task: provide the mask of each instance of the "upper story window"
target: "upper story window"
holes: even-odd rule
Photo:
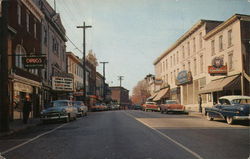
[[[44,28],[44,44],[47,45],[47,41],[48,37],[47,34],[47,30],[48,29]]]
[[[228,67],[229,71],[232,71],[233,69],[233,52],[230,52],[228,55]]]
[[[195,54],[196,50],[196,45],[195,38],[193,38],[193,51]]]
[[[182,47],[182,54],[183,60],[185,57],[185,50],[183,45]]]
[[[0,0],[0,18],[2,15],[2,0]]]
[[[188,62],[188,70],[191,71],[191,64],[192,63]]]
[[[211,42],[211,54],[212,56],[215,55],[215,41],[213,39]]]
[[[197,68],[196,59],[194,59],[194,75],[198,74],[197,73]]]
[[[201,50],[203,46],[202,36],[202,32],[200,32],[199,35],[199,46]]]
[[[188,56],[190,56],[190,42],[188,42],[187,45],[188,52]]]
[[[219,36],[219,50],[222,51],[223,49],[223,36],[221,36],[223,35]]]
[[[175,53],[173,56],[173,63],[175,67],[176,62]]]
[[[25,49],[20,45],[17,45],[15,50],[15,54],[18,56],[15,56],[15,66],[20,68],[24,69],[23,63],[22,60],[23,55],[27,54],[26,53]]]
[[[18,24],[21,25],[21,16],[22,18],[21,11],[21,7],[18,3],[17,8],[17,16]]]
[[[203,73],[204,69],[203,71],[204,64],[203,59],[203,55],[201,55],[200,58],[200,72]]]
[[[33,26],[34,32],[34,38],[37,38],[37,25],[35,19],[34,21],[34,28]]]
[[[177,59],[177,65],[179,62],[179,54],[178,50],[176,55]]]
[[[170,60],[171,64],[171,68],[173,66],[173,62],[172,59],[173,61],[172,57],[172,55],[170,58],[171,62]]]
[[[30,13],[26,12],[26,28],[28,33],[30,30],[29,24],[30,26],[29,14]]]
[[[228,33],[228,47],[232,46],[232,30],[229,30]]]
[[[165,64],[166,66],[166,70],[168,70],[168,60],[167,59]]]

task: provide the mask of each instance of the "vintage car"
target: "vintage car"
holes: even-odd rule
[[[163,104],[160,105],[160,111],[161,113],[176,112],[185,112],[185,106],[180,104],[175,100],[165,100]]]
[[[146,103],[142,105],[142,110],[146,111],[150,111],[148,110],[153,111],[159,111],[160,109],[156,102],[146,102]]]
[[[234,124],[232,123],[236,120],[250,120],[250,96],[224,96],[219,98],[219,104],[217,104],[212,107],[206,107],[205,109],[205,113],[206,117],[208,120],[212,120],[215,118],[221,118],[225,120],[229,124]]]
[[[41,119],[43,123],[50,120],[62,120],[66,122],[69,122],[71,120],[76,120],[77,114],[77,110],[73,105],[72,101],[68,100],[55,100],[57,101],[52,101],[49,106],[50,107],[46,109],[41,112]]]
[[[103,103],[96,103],[95,105],[91,106],[91,111],[103,111],[108,109],[108,107]]]
[[[73,101],[73,105],[77,110],[77,116],[83,117],[81,116],[87,116],[88,108],[88,107],[84,105],[83,101]]]
[[[142,109],[141,105],[134,105],[133,108],[135,110],[141,110]]]

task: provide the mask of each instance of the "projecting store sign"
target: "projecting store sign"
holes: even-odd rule
[[[184,70],[179,72],[177,77],[176,80],[176,85],[181,85],[189,83],[193,82],[192,81],[192,76],[190,71]]]
[[[213,76],[216,75],[226,75],[227,73],[227,66],[222,64],[224,63],[223,58],[224,57],[215,57],[212,61],[212,66],[208,66],[208,73]]]
[[[58,91],[73,91],[73,79],[71,78],[63,77],[59,77],[53,76],[52,79],[52,89]]]
[[[46,57],[38,56],[28,56],[26,57],[22,57],[24,67],[30,69],[43,69],[45,66],[46,61]]]

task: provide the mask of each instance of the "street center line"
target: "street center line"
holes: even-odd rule
[[[13,147],[9,149],[2,152],[0,152],[1,155],[7,154],[8,153],[21,147],[35,140],[36,140],[41,137],[51,133],[55,131],[60,128],[61,128],[69,123],[64,123],[66,124],[63,124],[51,130],[41,134],[35,137],[30,139],[27,141]]]
[[[156,129],[152,127],[146,123],[137,119],[137,118],[129,113],[126,112],[124,113],[138,121],[139,122],[143,124],[149,128],[155,131],[164,137],[171,141],[185,150],[190,153],[198,159],[203,159],[200,155],[193,151],[188,148],[180,143],[173,139],[167,135]]]

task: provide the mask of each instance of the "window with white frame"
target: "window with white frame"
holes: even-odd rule
[[[219,50],[222,51],[223,49],[223,36],[221,34],[219,37]]]
[[[213,39],[211,42],[211,54],[212,56],[215,55],[215,41]]]
[[[228,47],[232,46],[232,30],[229,30],[228,33]]]
[[[233,69],[233,52],[230,52],[228,55],[228,67],[229,71],[232,71]]]
[[[24,69],[23,62],[22,63],[22,58],[26,53],[25,49],[20,45],[17,45],[15,51],[15,56],[16,54],[15,59],[15,65],[16,67]]]

